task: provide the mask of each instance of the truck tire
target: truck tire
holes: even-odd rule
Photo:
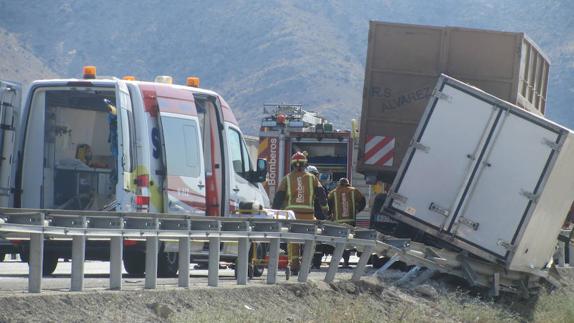
[[[177,277],[177,273],[179,268],[179,258],[177,252],[160,252],[158,255],[158,277],[166,278],[173,277]]]
[[[370,260],[372,264],[373,268],[378,269],[382,267],[388,260],[390,258],[384,257],[380,257],[377,255],[372,255]]]
[[[124,268],[130,276],[140,277],[144,275],[145,271],[145,253],[137,252],[126,252],[123,256],[123,260]]]
[[[55,270],[57,267],[59,258],[58,255],[51,253],[45,253],[44,255],[42,273],[45,276],[53,274]]]

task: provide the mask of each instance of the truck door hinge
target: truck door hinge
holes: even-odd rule
[[[439,100],[443,100],[449,102],[449,103],[452,102],[452,97],[442,92],[435,90],[433,90],[432,96],[438,99]]]
[[[423,152],[428,153],[430,151],[430,147],[427,146],[419,142],[414,142],[412,145],[413,148],[418,150],[422,150]]]
[[[477,222],[475,222],[467,218],[461,216],[458,220],[459,223],[467,226],[471,228],[475,231],[477,231],[479,227],[479,223]]]
[[[553,150],[559,152],[561,148],[561,144],[555,142],[546,138],[543,138],[542,143],[550,147]]]
[[[515,250],[515,245],[511,244],[511,243],[501,239],[500,238],[497,242],[497,246],[498,245],[504,248],[508,251],[511,252]]]
[[[390,198],[404,204],[407,202],[408,198],[395,192],[389,192],[388,195]]]
[[[520,194],[525,197],[529,200],[535,203],[537,203],[539,196],[540,195],[530,192],[529,192],[525,190],[521,189]]]
[[[444,217],[448,217],[450,213],[450,210],[446,208],[442,207],[437,204],[433,202],[431,202],[429,206],[429,210],[433,212],[437,213],[444,216]]]

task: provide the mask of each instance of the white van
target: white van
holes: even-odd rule
[[[181,213],[212,216],[223,216],[232,213],[241,202],[256,202],[265,207],[269,207],[269,200],[261,184],[265,179],[267,165],[263,159],[256,163],[258,170],[253,169],[241,131],[230,107],[219,94],[192,86],[172,85],[167,77],[163,77],[164,82],[144,82],[131,79],[95,79],[95,67],[86,67],[83,79],[41,80],[31,83],[24,105],[18,108],[18,88],[14,83],[0,82],[0,150],[3,164],[0,169],[1,206],[22,208]],[[144,273],[145,247],[142,242],[125,240],[124,267],[131,275]],[[58,258],[71,258],[70,242],[45,241],[44,273],[48,274],[55,270]],[[88,240],[85,259],[109,259],[109,242]],[[168,253],[162,243],[158,271],[161,276],[174,275],[177,269],[177,259]],[[27,258],[27,245],[22,243],[23,258]],[[198,79],[190,78],[191,85],[198,85]]]

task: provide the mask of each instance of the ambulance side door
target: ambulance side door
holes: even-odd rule
[[[180,114],[161,112],[160,117],[165,151],[166,179],[164,185],[164,199],[167,203],[164,208],[167,213],[178,213],[205,214],[206,208],[205,169],[200,130],[197,117]],[[160,98],[160,108],[162,103]]]

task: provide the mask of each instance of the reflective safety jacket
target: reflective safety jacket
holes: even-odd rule
[[[315,176],[304,171],[293,171],[284,177],[281,182],[276,193],[272,208],[279,209],[293,210],[295,212],[310,213],[314,213],[314,205],[316,197],[321,206],[326,206],[327,203],[324,191],[318,189],[321,185]]]
[[[346,223],[352,225],[354,225],[356,214],[363,210],[366,205],[366,201],[362,193],[352,186],[345,186],[339,185],[336,189],[330,192],[328,196],[328,200],[331,214],[334,222]]]

